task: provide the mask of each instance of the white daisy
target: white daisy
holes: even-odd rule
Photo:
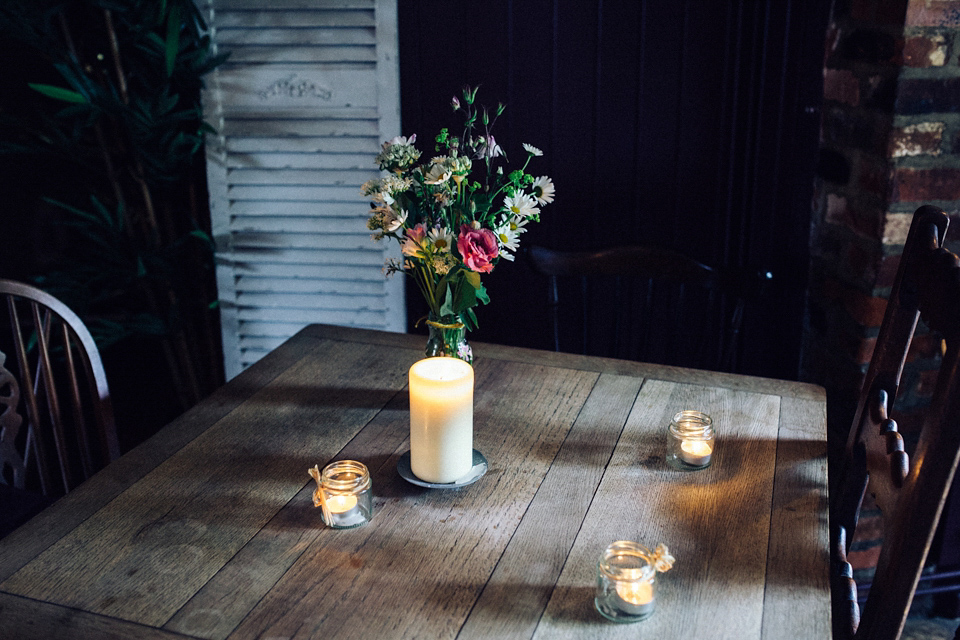
[[[518,216],[510,216],[506,223],[510,228],[510,229],[518,234],[524,233],[527,231],[526,226],[529,221],[527,218]]]
[[[449,167],[439,163],[434,163],[430,168],[424,179],[425,184],[437,185],[441,184],[450,179],[452,172]]]
[[[523,217],[530,217],[539,214],[539,209],[536,208],[537,202],[533,196],[517,192],[514,196],[507,196],[504,201],[504,206],[511,215]]]
[[[514,256],[511,252],[515,252],[519,244],[519,233],[509,222],[496,229],[495,232],[500,245],[501,251],[500,253],[501,257],[509,261],[514,261]]]
[[[440,227],[433,227],[427,234],[427,238],[432,244],[435,251],[446,253],[450,252],[453,244],[453,234],[449,229]]]
[[[534,182],[532,186],[534,196],[540,205],[552,203],[554,199],[555,189],[554,184],[550,178],[546,176],[539,176]]]
[[[525,150],[533,156],[542,156],[543,152],[538,148],[532,145],[525,143],[521,144]]]

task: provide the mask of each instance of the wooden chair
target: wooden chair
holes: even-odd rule
[[[834,639],[896,640],[900,636],[960,455],[960,391],[957,372],[960,349],[960,259],[941,247],[948,223],[946,214],[933,206],[922,206],[915,213],[840,466],[839,480],[831,498],[832,580]],[[944,338],[945,349],[932,401],[927,413],[911,460],[904,450],[904,441],[889,413],[897,395],[904,363],[919,317]],[[884,536],[876,572],[861,615],[851,566],[845,558],[855,531],[861,503],[866,491],[872,493],[882,514]]]
[[[652,246],[625,246],[594,252],[564,252],[533,245],[525,248],[524,255],[534,271],[548,278],[547,302],[554,349],[699,368],[731,371],[734,365],[745,305],[760,296],[773,278],[769,272],[744,269],[714,269],[678,252]],[[561,297],[568,302],[579,296],[580,314],[563,312]],[[561,283],[579,280],[579,292],[569,288],[561,296]],[[580,331],[579,341],[572,339],[577,332],[561,326],[578,322]],[[567,302],[563,307],[576,306]]]
[[[90,333],[77,315],[56,298],[34,287],[14,281],[0,279],[0,294],[6,303],[9,337],[0,344],[0,484],[5,485],[3,495],[9,498],[10,492],[37,491],[46,496],[57,497],[66,493],[107,463],[120,455],[110,394],[99,352]]]

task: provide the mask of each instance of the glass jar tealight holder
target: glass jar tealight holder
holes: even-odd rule
[[[672,567],[674,560],[666,546],[660,543],[653,552],[639,543],[621,540],[610,544],[599,559],[597,566],[597,582],[595,605],[599,613],[611,621],[624,623],[644,620],[653,614],[655,606],[655,576],[657,572],[665,572]]]
[[[366,466],[360,462],[348,460],[329,463],[321,472],[316,465],[307,471],[317,483],[313,496],[314,506],[321,508],[323,521],[327,526],[337,529],[347,529],[357,527],[371,520],[373,512],[373,505],[370,474]]]
[[[695,410],[686,410],[676,413],[668,428],[666,461],[672,466],[682,470],[697,470],[706,468],[711,464],[715,446],[715,439],[711,416]]]

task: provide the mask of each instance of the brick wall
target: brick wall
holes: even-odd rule
[[[811,247],[811,275],[803,363],[804,376],[827,387],[831,453],[842,449],[860,388],[872,351],[913,211],[922,204],[935,204],[951,214],[950,249],[958,251],[960,242],[960,0],[837,0],[828,33],[825,56],[820,168],[815,193]],[[922,335],[915,339],[894,414],[907,438],[916,431],[918,413],[931,393],[940,342],[934,336]],[[867,518],[858,530],[851,557],[855,566],[865,570],[875,563],[878,523]]]

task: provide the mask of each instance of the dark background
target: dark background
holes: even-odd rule
[[[751,266],[771,271],[777,284],[764,303],[747,314],[739,372],[783,378],[797,378],[807,273],[810,215],[820,118],[824,40],[831,2],[739,2],[607,0],[595,3],[535,0],[471,3],[430,0],[399,0],[402,134],[416,133],[422,150],[442,126],[457,127],[461,122],[448,103],[466,85],[480,85],[478,102],[492,106],[501,101],[508,106],[493,132],[511,160],[521,160],[523,141],[541,148],[546,155],[531,162],[530,173],[552,177],[557,187],[556,202],[544,208],[542,219],[521,241],[563,249],[594,249],[627,243],[647,243],[681,250],[712,266]],[[485,280],[492,304],[477,309],[480,327],[469,339],[550,349],[545,306],[545,283],[518,260],[518,264],[501,263]],[[417,295],[408,295],[411,325],[423,312]],[[672,323],[671,309],[661,309],[659,316]]]

